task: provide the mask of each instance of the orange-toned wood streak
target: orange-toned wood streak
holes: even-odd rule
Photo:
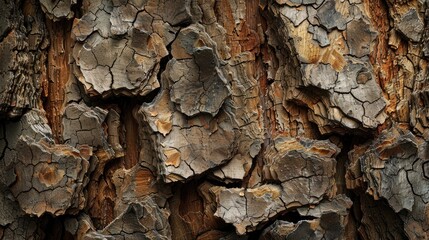
[[[48,19],[46,21],[47,28],[49,33],[50,45],[48,52],[47,88],[44,88],[43,95],[46,100],[44,108],[55,140],[58,143],[62,141],[62,127],[61,114],[65,97],[65,86],[70,77],[71,72],[70,71],[69,57],[71,53],[72,39],[70,35],[72,25],[72,21],[61,20],[56,22]]]
[[[124,104],[122,111],[122,120],[124,125],[125,131],[125,141],[126,145],[125,148],[124,165],[126,169],[130,169],[138,163],[139,159],[139,150],[138,133],[137,135],[138,129],[138,124],[136,120],[133,115],[133,107],[139,107],[138,104]]]
[[[364,2],[366,10],[371,18],[371,25],[378,31],[378,36],[375,41],[375,45],[371,48],[372,52],[370,54],[370,61],[373,66],[376,77],[376,80],[379,84],[385,97],[389,102],[386,108],[387,113],[395,116],[396,108],[399,101],[397,93],[403,89],[399,89],[401,84],[397,78],[399,69],[395,62],[395,56],[400,55],[406,50],[403,42],[400,44],[397,50],[392,49],[389,45],[389,40],[390,22],[388,6],[386,4],[384,0],[374,0],[376,1],[365,0]],[[387,127],[382,125],[381,125],[379,131]]]

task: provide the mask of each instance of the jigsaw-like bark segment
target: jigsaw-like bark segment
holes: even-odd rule
[[[39,217],[45,213],[50,213],[54,215],[62,215],[68,212],[72,213],[83,209],[85,202],[85,198],[83,193],[83,189],[88,182],[87,174],[89,167],[89,159],[92,155],[92,147],[82,144],[76,148],[69,145],[55,144],[52,138],[52,133],[47,120],[43,112],[32,110],[24,115],[19,122],[9,124],[5,129],[5,135],[10,137],[6,141],[7,145],[4,151],[4,159],[8,159],[11,162],[5,162],[1,169],[3,178],[2,184],[8,185],[14,198],[19,204],[20,208],[27,214],[39,216]],[[10,209],[14,205],[6,205]]]
[[[0,2],[0,97],[0,119],[20,117],[25,110],[38,107],[42,90],[43,84],[46,84],[46,65],[47,55],[46,50],[49,44],[46,34],[46,28],[41,10],[31,5],[36,1],[28,1],[24,4],[19,1],[9,1],[5,0]]]
[[[238,188],[212,187],[212,191],[216,198],[217,208],[215,215],[223,218],[226,222],[231,223],[235,226],[238,233],[243,234],[249,231],[255,230],[259,223],[264,222],[275,216],[279,213],[297,207],[318,204],[324,197],[329,198],[335,195],[335,156],[339,150],[335,145],[326,141],[316,141],[305,139],[298,140],[290,138],[279,137],[274,140],[273,145],[268,148],[264,155],[264,167],[262,173],[262,185],[248,189],[242,188]],[[279,184],[264,184],[264,182],[275,182]]]
[[[316,123],[323,134],[334,131],[345,131],[342,129],[374,128],[383,123],[387,117],[384,111],[386,101],[378,84],[369,58],[378,33],[371,26],[369,18],[364,8],[364,4],[359,1],[357,2],[327,0],[313,5],[303,3],[275,5],[266,6],[269,15],[284,31],[278,31],[273,28],[270,34],[274,40],[269,44],[277,48],[282,42],[274,42],[277,37],[280,41],[292,43],[281,46],[283,53],[297,58],[297,65],[300,69],[302,77],[287,79],[278,79],[288,67],[280,66],[274,78],[275,81],[284,81],[282,84],[288,92],[284,98],[283,106],[290,101],[306,105],[310,110],[309,114],[311,121]],[[339,130],[338,125],[342,126]]]
[[[190,118],[178,111],[175,111],[174,105],[170,100],[170,94],[168,90],[168,82],[164,80],[164,85],[166,89],[162,89],[159,95],[153,103],[143,105],[140,111],[153,132],[152,136],[159,161],[158,164],[158,172],[164,177],[166,182],[172,182],[186,179],[204,172],[225,163],[232,158],[235,151],[234,146],[237,133],[234,129],[231,121],[226,112],[219,113],[215,118],[210,115],[200,113],[200,114]],[[174,64],[174,60],[167,65],[166,73],[163,77],[168,78],[175,74],[173,68]]]
[[[401,212],[401,217],[404,222],[404,229],[408,236],[413,239],[423,239],[427,234],[429,227],[428,223],[429,219],[426,213],[427,208],[426,204],[429,200],[429,180],[425,174],[427,169],[425,165],[428,162],[429,156],[427,152],[427,143],[417,138],[410,132],[396,127],[383,131],[379,138],[370,144],[352,151],[349,154],[353,162],[358,162],[360,169],[350,169],[350,176],[354,176],[354,182],[358,178],[367,183],[367,192],[373,196],[374,200],[385,199],[393,210],[397,213]]]
[[[286,239],[303,239],[307,238],[314,239],[347,239],[345,229],[348,222],[348,210],[353,202],[344,195],[339,195],[331,201],[323,201],[313,209],[305,208],[298,208],[297,210],[300,217],[305,218],[310,218],[310,220],[299,220],[297,223],[280,220],[278,220],[270,226],[265,229],[260,239],[265,240],[271,239],[275,240]]]

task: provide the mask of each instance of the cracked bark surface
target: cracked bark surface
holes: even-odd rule
[[[429,2],[422,0],[250,0],[184,0],[176,1],[154,0],[30,0],[0,1],[0,239],[309,239],[429,239],[429,125],[428,119]]]

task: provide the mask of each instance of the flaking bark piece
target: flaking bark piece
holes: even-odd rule
[[[22,209],[28,214],[40,216],[47,212],[57,216],[64,214],[70,208],[82,209],[84,201],[82,191],[85,184],[86,173],[89,167],[90,147],[83,147],[79,150],[67,145],[53,145],[43,140],[36,142],[32,139],[26,136],[21,136],[16,147],[20,149],[17,155],[15,169],[17,176],[16,182],[10,187],[11,191]]]

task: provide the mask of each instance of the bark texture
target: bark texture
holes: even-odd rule
[[[176,0],[0,0],[0,239],[328,239],[429,239],[429,3],[425,0]]]

